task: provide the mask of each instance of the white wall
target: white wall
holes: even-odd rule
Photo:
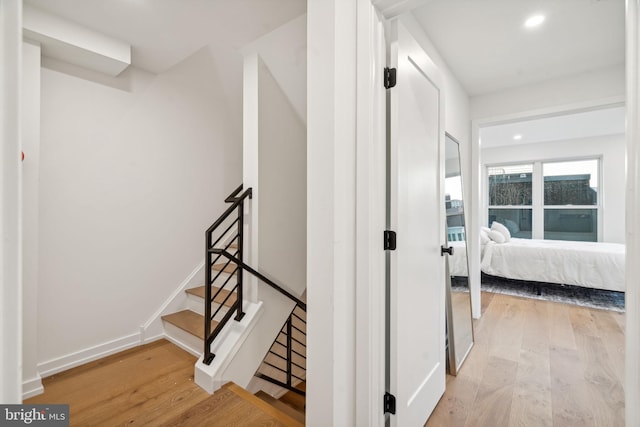
[[[625,82],[624,65],[619,65],[563,78],[555,79],[498,92],[474,97],[470,101],[471,119],[479,119],[532,111],[545,108],[576,104],[597,100],[625,96]]]
[[[37,343],[37,317],[39,265],[39,211],[38,207],[39,189],[40,143],[40,60],[41,49],[38,44],[27,43],[23,43],[22,104],[22,150],[25,154],[25,158],[22,163],[23,179],[22,197],[23,207],[23,264],[22,268],[23,284],[23,397],[27,397],[42,392],[41,380],[37,367],[38,360]]]
[[[286,23],[246,46],[242,50],[245,56],[254,53],[259,54],[261,60],[268,68],[301,121],[306,125],[307,92],[306,87],[307,64],[306,13]]]
[[[1,0],[0,5],[0,175],[0,269],[0,342],[2,346],[0,353],[0,402],[17,404],[21,403],[22,381],[22,261],[21,180],[22,176],[19,157],[21,142],[21,74],[22,38],[21,34],[22,2]]]
[[[606,136],[520,145],[486,148],[482,150],[482,160],[483,170],[487,165],[517,162],[540,161],[559,159],[570,159],[578,157],[602,157],[602,189],[600,193],[602,197],[602,241],[620,243],[625,243],[624,215],[625,211],[625,135],[611,135]]]
[[[453,73],[413,15],[409,15],[403,18],[403,22],[425,51],[438,68],[443,77],[444,85],[445,121],[445,131],[454,137],[461,145],[461,149],[465,153],[463,157],[466,162],[466,166],[470,165],[467,153],[471,137],[470,114],[470,104],[469,97]]]
[[[230,144],[240,145],[239,130],[229,127],[231,121],[221,95],[225,76],[218,76],[215,60],[207,49],[202,49],[164,74],[156,76],[131,68],[114,80],[85,79],[69,74],[73,69],[66,66],[65,73],[42,68],[42,126],[40,186],[40,249],[38,307],[38,356],[41,372],[45,375],[101,353],[136,343],[140,326],[202,259],[204,231],[222,210],[224,197],[240,182],[241,170],[224,170]]]
[[[244,136],[245,165],[244,178],[246,186],[253,188],[253,198],[250,203],[252,225],[249,229],[251,237],[247,239],[252,253],[257,255],[257,264],[254,256],[246,262],[298,298],[306,289],[307,254],[306,237],[306,169],[306,126],[279,83],[256,53],[247,55],[244,72],[245,126],[252,129]],[[233,379],[246,388],[295,305],[292,301],[264,283],[257,281],[257,293],[257,298],[264,303],[261,317],[223,374],[223,378]],[[297,30],[286,25],[297,37],[290,38],[297,41],[304,34],[296,34]],[[253,277],[245,272],[245,279],[249,283],[256,283]],[[281,54],[290,53],[289,46],[282,46]],[[296,79],[306,80],[302,75]]]
[[[306,288],[307,241],[306,237],[307,201],[306,126],[298,116],[294,108],[267,67],[263,63],[259,68],[259,180],[257,189],[259,202],[258,245],[258,261],[259,271],[284,286],[297,296],[301,295]]]

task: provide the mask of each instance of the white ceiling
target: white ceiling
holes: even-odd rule
[[[164,72],[205,46],[224,43],[228,51],[238,51],[244,46],[305,12],[306,0],[98,0],[25,0],[25,3],[128,43],[132,45],[132,65],[154,73]]]
[[[623,64],[624,60],[624,0],[375,0],[381,4],[424,4],[413,12],[441,54],[470,96],[482,94],[562,76]],[[229,50],[236,50],[305,12],[306,0],[25,0],[25,3],[132,44],[132,65],[154,73],[162,73],[206,45],[224,43]],[[541,27],[531,30],[523,29],[524,20],[534,13],[545,13],[546,20]]]
[[[493,126],[481,129],[481,142],[483,148],[543,142],[566,140],[625,133],[625,107],[616,107],[564,115]],[[514,141],[514,135],[519,135],[523,138]]]
[[[564,77],[605,67],[620,66],[624,63],[624,0],[432,0],[414,11],[415,16],[444,59],[470,96],[475,96],[554,78]],[[542,26],[532,29],[525,29],[523,23],[530,15],[542,13],[547,17]]]
[[[413,13],[470,97],[559,77],[564,77],[605,67],[624,66],[624,0],[375,0],[380,4],[412,5],[423,2]],[[240,111],[242,67],[241,48],[306,12],[306,0],[24,0],[28,4],[126,42],[132,45],[132,65],[154,73],[164,72],[205,46],[215,55],[222,75],[226,76],[229,102],[234,110]],[[594,112],[581,122],[579,117],[570,119],[574,131],[559,131],[558,118],[531,121],[485,129],[483,135],[483,145],[513,143],[513,133],[523,133],[522,143],[583,136],[597,120],[605,120],[605,127],[593,132],[617,133],[624,122],[619,108],[615,119],[603,111]],[[541,26],[531,31],[522,27],[525,19],[535,13],[544,13],[547,19]],[[553,129],[553,136],[546,134]]]

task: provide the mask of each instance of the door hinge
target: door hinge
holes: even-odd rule
[[[391,414],[395,414],[396,412],[396,400],[395,396],[387,392],[386,392],[384,396],[384,414],[390,413]]]
[[[397,70],[396,68],[390,68],[386,67],[384,70],[384,86],[387,90],[396,86],[396,82]]]
[[[396,233],[393,231],[389,230],[385,230],[384,233],[384,250],[396,250]]]

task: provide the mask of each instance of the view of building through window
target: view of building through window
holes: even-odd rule
[[[553,240],[598,241],[599,175],[599,159],[594,159],[554,162],[537,162],[488,168],[488,177],[489,225],[496,221],[506,225],[513,237],[528,238],[541,238]],[[541,230],[536,229],[536,219],[539,215],[543,217]],[[536,194],[534,182],[540,190],[542,194]]]
[[[488,168],[489,180],[489,225],[496,221],[506,226],[513,237],[526,238],[532,238],[532,227],[533,173],[533,164],[522,164]]]
[[[447,220],[448,241],[461,241],[465,240],[465,229],[464,214],[461,175],[445,178],[445,205]]]

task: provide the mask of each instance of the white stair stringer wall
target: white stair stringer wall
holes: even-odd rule
[[[250,213],[245,220],[245,262],[297,297],[306,291],[306,20],[306,16],[300,16],[244,49],[245,56],[243,100],[244,106],[243,181],[245,188],[253,187],[253,197],[247,209]],[[227,362],[218,361],[218,353],[210,366],[197,361],[195,382],[210,393],[228,381],[232,381],[245,388],[249,386],[256,372],[294,307],[295,303],[249,274],[244,273],[245,293],[256,295],[263,307],[260,319],[237,350],[234,358]]]
[[[164,315],[179,311],[188,307],[188,297],[185,290],[204,284],[204,261],[203,259],[176,289],[172,293],[148,320],[147,322],[140,326],[140,339],[142,344],[147,343],[166,337],[165,329],[161,317]],[[197,354],[198,356],[202,354],[202,347]]]
[[[204,259],[194,269],[178,286],[163,303],[144,324],[140,326],[140,338],[141,344],[149,343],[161,338],[172,338],[165,333],[167,330],[166,326],[162,320],[162,316],[179,311],[184,309],[188,309],[202,315],[204,314],[204,300],[188,295],[185,290],[203,285],[205,281],[204,266]],[[224,247],[232,242],[234,237],[237,233],[237,226],[227,232],[222,239]],[[202,346],[198,347],[199,350],[195,353],[183,346],[188,351],[198,356],[202,355],[203,351]],[[167,328],[173,332],[172,327]],[[221,260],[220,263],[225,262]]]

